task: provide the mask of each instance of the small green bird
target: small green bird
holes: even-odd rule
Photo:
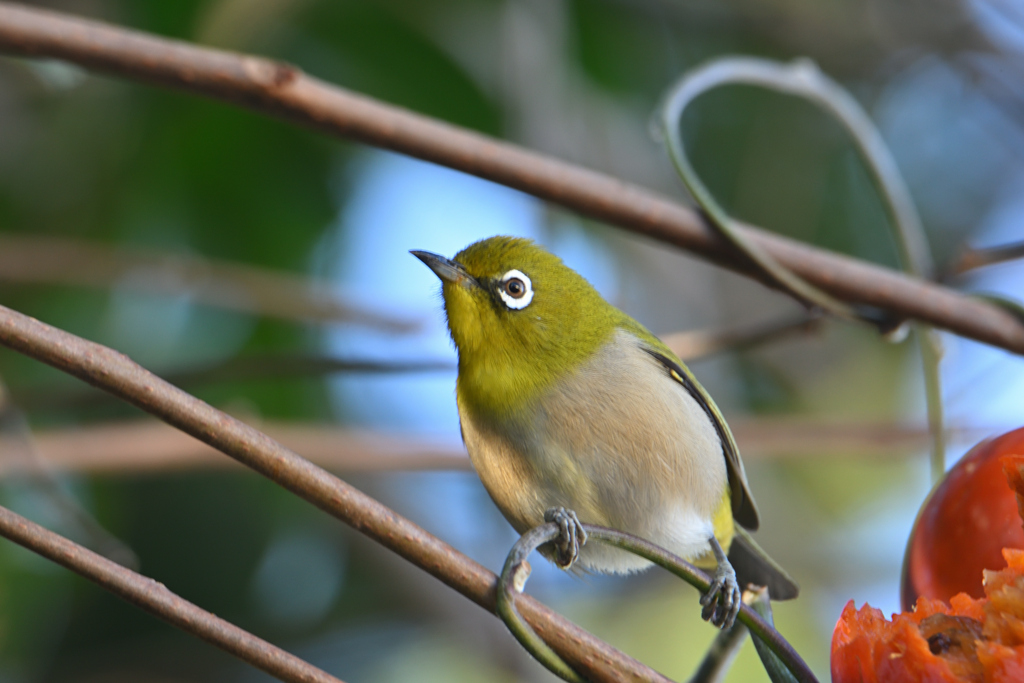
[[[497,236],[469,245],[452,260],[430,252],[411,251],[440,277],[448,327],[458,352],[457,400],[463,438],[472,462],[490,496],[520,534],[548,520],[562,527],[555,549],[547,551],[563,569],[577,562],[585,569],[605,573],[627,573],[647,568],[651,563],[625,551],[600,544],[587,544],[580,521],[633,533],[715,572],[710,590],[701,598],[703,618],[724,629],[732,625],[740,606],[740,582],[767,586],[773,599],[796,598],[798,587],[742,530],[758,528],[758,514],[732,434],[712,399],[673,352],[640,324],[604,300],[588,282],[556,257],[527,239]]]

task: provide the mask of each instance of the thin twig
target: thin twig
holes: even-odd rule
[[[332,136],[356,140],[464,171],[523,191],[598,220],[683,248],[744,274],[757,277],[748,260],[740,256],[694,210],[620,180],[358,95],[307,76],[293,66],[269,60],[209,49],[57,13],[0,2],[0,51],[11,54],[62,59],[92,69],[207,96],[319,130]],[[1024,353],[1024,323],[1008,311],[945,288],[880,267],[748,227],[741,227],[751,241],[799,276],[840,300],[877,307],[897,317],[917,318],[943,329],[1018,353]]]
[[[167,383],[116,351],[85,340],[11,310],[0,306],[0,343],[116,395],[237,460],[415,564],[486,609],[494,611],[496,575],[374,499],[280,445],[266,435]],[[619,681],[624,680],[667,681],[662,675],[627,656],[536,601],[523,600],[520,606],[529,622],[559,654],[593,681]]]
[[[669,91],[659,113],[660,128],[655,131],[663,137],[670,158],[684,184],[698,205],[710,219],[711,225],[768,279],[812,310],[819,310],[849,321],[866,321],[886,332],[900,325],[900,321],[837,299],[791,271],[749,239],[737,223],[717,201],[690,163],[682,133],[682,117],[687,107],[704,92],[721,86],[737,84],[753,84],[805,96],[806,92],[798,86],[809,80],[796,77],[797,67],[784,67],[768,60],[740,57],[718,58],[689,71]]]
[[[696,330],[660,335],[661,340],[682,360],[688,363],[724,352],[742,351],[768,343],[803,334],[810,334],[821,330],[821,319],[817,316],[802,315],[797,318],[776,320],[756,324],[744,323],[725,328],[706,330]]]
[[[46,237],[0,234],[0,281],[37,284],[56,284],[107,289],[118,288],[141,293],[188,297],[198,303],[297,322],[358,324],[394,333],[410,333],[420,328],[420,322],[387,315],[347,300],[327,282],[318,282],[299,275],[243,264],[225,262],[188,255],[163,253],[144,249],[105,245],[67,238]],[[0,18],[7,8],[0,7]]]
[[[320,377],[337,373],[379,375],[454,372],[456,368],[454,361],[436,360],[408,361],[388,361],[293,353],[289,354],[258,354],[236,357],[220,363],[199,365],[169,370],[160,374],[170,383],[187,388],[219,382],[309,377]],[[14,398],[20,408],[30,412],[39,411],[80,410],[90,408],[103,407],[105,403],[118,400],[88,386],[59,384],[28,387],[15,393]]]
[[[453,372],[458,368],[453,360],[380,360],[336,357],[308,354],[265,354],[233,358],[225,362],[204,367],[195,367],[167,373],[167,380],[176,385],[189,385],[228,381],[288,378],[306,376],[320,376],[337,374],[380,375]]]
[[[513,635],[530,655],[552,673],[568,683],[586,683],[585,679],[568,663],[555,652],[520,616],[516,603],[518,598],[523,592],[532,569],[527,559],[538,547],[557,538],[560,533],[560,527],[554,523],[545,523],[523,533],[513,546],[508,554],[498,581],[496,601],[496,612]]]
[[[638,555],[658,565],[692,585],[702,593],[706,592],[710,585],[710,579],[705,573],[674,554],[642,538],[614,529],[590,525],[583,525],[591,539],[597,539]],[[753,638],[762,641],[784,664],[797,680],[803,683],[818,683],[817,679],[801,656],[776,630],[748,605],[744,603],[740,607],[737,619],[747,627]]]
[[[702,661],[688,683],[721,683],[726,677],[733,661],[744,644],[749,631],[741,621],[735,621],[730,629],[719,632],[709,648]],[[795,677],[777,656],[759,639],[754,638],[753,642],[773,683],[795,683]],[[768,624],[774,627],[771,610],[769,591],[766,587],[750,585],[742,593],[743,602],[754,609]]]
[[[833,115],[849,134],[862,157],[876,187],[886,200],[885,208],[894,227],[901,258],[909,271],[920,277],[928,279],[932,276],[933,264],[928,242],[915,206],[893,156],[867,114],[846,90],[827,76],[810,59],[799,59],[787,64],[752,57],[727,57],[714,60],[689,72],[673,92],[664,112],[665,122],[675,126],[665,129],[667,133],[679,134],[679,119],[683,109],[694,98],[711,89],[728,84],[758,85],[776,91],[796,96],[813,103]]]
[[[234,461],[223,458],[217,450],[163,423],[149,420],[128,420],[34,432],[33,443],[38,455],[38,465],[21,457],[23,441],[0,434],[0,478],[31,475],[41,466],[51,471],[126,476],[172,470],[220,469],[235,466]],[[280,444],[330,471],[348,473],[406,471],[471,471],[471,465],[463,447],[458,442],[353,430],[331,425],[299,422],[257,421],[251,423]],[[745,418],[730,419],[730,425],[747,461],[806,458],[825,462],[836,456],[870,458],[916,455],[929,446],[928,428],[876,422],[832,422],[806,418]],[[947,429],[949,438],[959,443],[971,443],[1005,429],[976,427]]]
[[[340,374],[379,375],[453,372],[458,368],[454,360],[413,360],[403,361],[340,357],[298,353],[274,353],[235,357],[222,362],[173,369],[160,373],[167,381],[178,386],[189,387],[218,382],[273,379]],[[661,336],[662,340],[686,363],[724,352],[744,350],[800,334],[808,334],[821,329],[818,317],[803,315],[798,317],[755,324],[741,324],[725,328],[673,332]],[[85,403],[95,403],[97,392],[88,389],[72,391],[63,388],[46,386],[19,391],[16,397],[20,408],[27,410],[78,407]],[[4,239],[0,236],[0,252]]]
[[[533,528],[524,533],[509,552],[498,585],[498,612],[513,634],[535,658],[551,671],[571,683],[579,682],[579,675],[529,629],[519,616],[516,606],[522,598],[522,592],[531,570],[526,558],[540,546],[557,538],[561,530],[556,523],[546,523]],[[676,555],[644,539],[619,530],[583,523],[588,542],[602,542],[638,555],[664,568],[704,593],[709,589],[711,580],[705,573]],[[794,676],[800,683],[819,683],[812,671],[796,651],[773,627],[745,602],[740,608],[738,620],[744,624],[756,639],[760,639]]]
[[[20,471],[33,491],[48,501],[60,516],[61,521],[77,530],[87,538],[91,547],[105,557],[134,571],[139,565],[138,557],[132,549],[108,530],[72,496],[62,488],[40,453],[29,425],[23,413],[10,402],[5,388],[0,382],[0,460],[0,474],[9,463]]]
[[[298,683],[342,683],[339,679],[181,598],[166,588],[163,584],[125,568],[34,523],[0,506],[0,535],[92,581],[101,587],[134,604],[176,627],[205,640],[283,681]]]
[[[764,641],[754,638],[753,643],[772,682],[777,683],[796,683],[796,678],[791,671],[777,654],[770,649]],[[764,587],[757,587],[754,591],[744,592],[744,601],[770,625],[774,628],[774,624],[769,591]]]
[[[239,466],[215,449],[164,423],[147,419],[104,423],[91,426],[36,432],[34,442],[39,455],[39,465],[55,472],[73,472],[122,476],[187,469],[219,469]],[[279,443],[329,470],[348,473],[368,472],[454,470],[468,471],[472,468],[461,444],[420,437],[415,439],[317,424],[269,422],[255,422],[259,429]],[[0,433],[0,478],[34,473],[36,465],[18,456],[21,441],[12,441]]]
[[[862,307],[839,301],[793,272],[748,239],[703,183],[690,163],[686,153],[681,130],[681,119],[686,107],[702,93],[721,86],[738,84],[755,85],[798,97],[815,104],[833,116],[849,134],[864,161],[889,217],[889,227],[900,250],[900,262],[904,271],[918,278],[932,279],[934,267],[926,236],[914,203],[893,156],[868,115],[845,89],[822,73],[812,61],[802,58],[787,65],[766,59],[745,57],[726,57],[713,60],[686,73],[677,85],[672,88],[661,111],[661,132],[665,136],[670,156],[685,185],[722,235],[767,275],[798,300],[844,319],[870,322],[893,339],[901,339],[907,331],[903,322]],[[927,325],[916,323],[912,327],[923,367],[928,420],[932,435],[931,466],[933,480],[937,482],[945,470],[945,448],[938,341]]]
[[[744,624],[737,620],[729,629],[719,632],[715,637],[688,683],[722,683],[725,679],[728,672],[733,662],[745,643],[749,632]],[[746,589],[743,594],[743,600],[749,604],[748,596],[752,594]]]
[[[454,372],[457,366],[454,361],[432,360],[389,361],[295,353],[278,353],[240,356],[221,362],[167,370],[160,373],[169,383],[191,389],[199,385],[218,382],[324,376],[332,374],[364,374],[377,375]],[[821,323],[816,317],[804,315],[794,319],[786,319],[751,325],[746,323],[724,328],[669,333],[660,337],[684,362],[693,362],[722,352],[744,350],[799,334],[809,334],[819,329]],[[15,397],[18,406],[25,411],[52,411],[101,407],[117,399],[89,387],[58,385],[44,386],[21,389]]]
[[[929,326],[921,323],[914,323],[912,327],[919,352],[925,389],[927,419],[931,436],[930,453],[930,470],[933,484],[937,484],[944,475],[946,468],[946,444],[945,411],[942,398],[940,363],[942,355],[941,350],[941,341],[937,332]]]
[[[1024,240],[994,247],[986,248],[979,248],[965,247],[948,268],[943,279],[961,275],[972,270],[1024,258]]]

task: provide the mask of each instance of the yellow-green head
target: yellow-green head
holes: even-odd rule
[[[501,419],[512,417],[529,407],[534,399],[566,373],[578,368],[610,338],[616,327],[637,325],[605,300],[586,280],[549,252],[527,239],[497,236],[472,244],[450,259],[429,252],[412,251],[442,279],[442,291],[449,329],[459,355],[459,395],[481,418]]]

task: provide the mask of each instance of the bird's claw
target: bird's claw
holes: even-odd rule
[[[544,515],[545,522],[555,522],[559,528],[559,535],[554,541],[556,550],[555,561],[558,566],[563,569],[570,569],[578,559],[580,549],[587,541],[587,534],[575,512],[563,507],[555,507],[547,510]]]
[[[726,562],[718,565],[708,591],[701,597],[700,602],[703,607],[701,617],[715,626],[723,630],[731,628],[740,610],[742,603],[741,590],[734,570],[730,564]]]

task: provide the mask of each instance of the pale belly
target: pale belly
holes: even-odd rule
[[[514,425],[488,426],[476,418],[460,399],[459,409],[465,443],[471,459],[486,489],[510,523],[520,532],[542,523],[545,510],[559,506],[575,510],[581,521],[620,529],[642,536],[690,560],[706,554],[710,537],[725,505],[729,538],[733,530],[728,509],[726,464],[714,426],[697,402],[626,332],[619,332],[595,359],[565,379],[543,398],[536,413]],[[579,562],[586,569],[605,572],[631,572],[649,566],[647,560],[592,542],[582,550]]]

